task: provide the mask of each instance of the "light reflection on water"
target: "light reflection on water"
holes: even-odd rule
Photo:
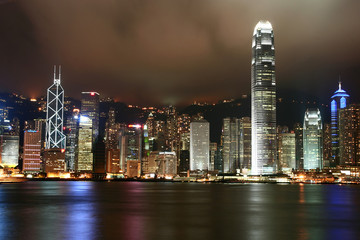
[[[360,232],[360,216],[359,212],[360,188],[356,186],[318,185],[235,184],[152,183],[126,182],[29,182],[21,184],[0,184],[0,239],[144,239],[300,239],[356,239]]]

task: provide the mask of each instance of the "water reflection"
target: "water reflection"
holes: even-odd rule
[[[94,182],[70,182],[67,187],[69,199],[66,203],[66,211],[67,213],[64,217],[64,222],[62,232],[64,236],[62,239],[80,239],[89,240],[97,238],[97,214],[96,216],[97,207],[96,196],[94,196]]]
[[[360,216],[359,212],[360,190],[359,186],[315,185],[238,184],[199,184],[177,183],[95,182],[29,182],[25,184],[0,185],[0,239],[168,239],[217,239],[356,239],[360,232]]]

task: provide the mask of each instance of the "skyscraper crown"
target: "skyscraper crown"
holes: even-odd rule
[[[258,30],[272,31],[273,29],[271,23],[268,21],[264,21],[262,20],[258,22],[254,29],[254,31],[253,35],[255,35]]]

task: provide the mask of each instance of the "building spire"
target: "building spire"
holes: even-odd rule
[[[342,87],[341,76],[340,74],[339,77],[339,90],[343,90],[340,88]]]
[[[59,65],[59,77],[58,79],[60,82],[61,78],[61,65]]]
[[[56,76],[56,65],[54,65],[54,84],[60,85],[61,75],[61,65],[59,65],[59,70],[58,68],[59,72],[58,79]]]
[[[54,65],[54,82],[55,84],[56,74],[56,65]]]

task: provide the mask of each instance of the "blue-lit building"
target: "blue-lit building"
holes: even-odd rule
[[[330,166],[333,167],[337,166],[340,162],[339,155],[339,116],[340,109],[342,109],[346,107],[349,103],[349,97],[350,97],[346,92],[346,91],[342,89],[341,84],[341,82],[339,82],[339,88],[334,94],[331,98],[331,129],[332,155],[330,161]]]

